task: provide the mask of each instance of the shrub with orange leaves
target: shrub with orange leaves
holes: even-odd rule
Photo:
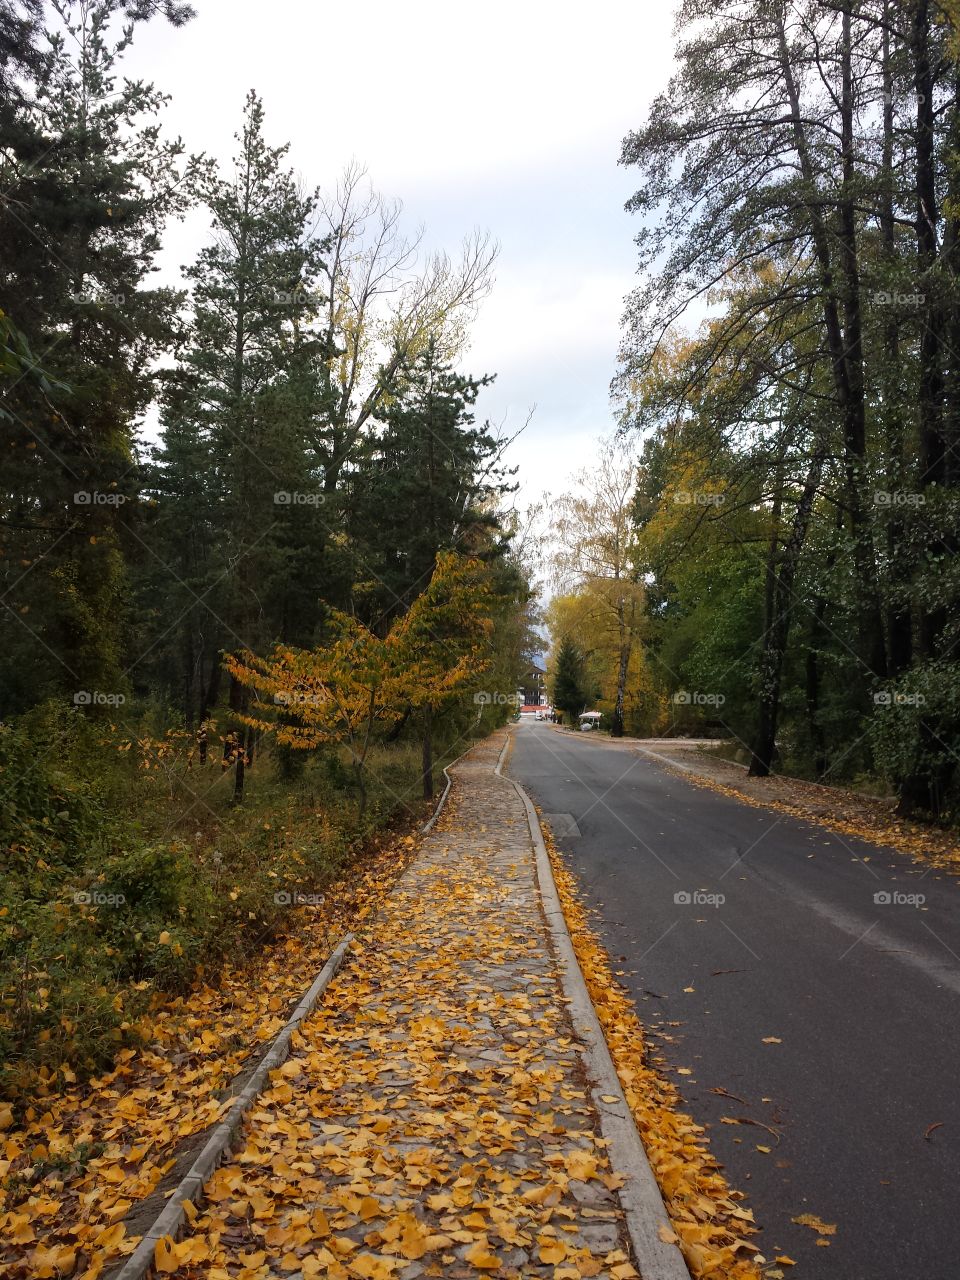
[[[228,656],[225,664],[233,677],[255,692],[254,713],[241,717],[252,728],[273,733],[279,743],[298,749],[311,749],[330,742],[347,746],[360,791],[362,812],[366,794],[364,768],[378,726],[393,726],[409,709],[428,708],[434,711],[458,695],[489,666],[489,642],[493,627],[491,611],[493,596],[485,566],[477,559],[446,553],[440,555],[428,587],[382,638],[349,613],[331,612],[332,644],[308,651],[279,646],[268,658],[249,653]]]

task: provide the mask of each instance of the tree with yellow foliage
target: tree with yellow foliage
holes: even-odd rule
[[[555,583],[565,592],[579,597],[599,629],[614,645],[616,668],[614,680],[611,733],[616,737],[623,736],[625,697],[629,670],[638,642],[643,613],[643,586],[636,567],[634,526],[632,516],[637,470],[630,450],[616,440],[602,440],[594,468],[577,473],[578,491],[563,495],[557,502],[553,530],[557,541],[553,561]]]
[[[434,714],[462,693],[489,665],[492,593],[487,568],[478,560],[447,553],[439,556],[429,586],[381,638],[352,615],[333,610],[330,619],[331,644],[307,651],[279,645],[268,658],[249,653],[227,656],[229,674],[255,695],[252,712],[242,718],[251,728],[273,734],[277,742],[295,749],[311,749],[332,742],[346,745],[358,784],[361,814],[366,804],[365,764],[378,727],[394,726],[410,708],[424,713],[424,791],[428,796],[432,790],[431,728]]]

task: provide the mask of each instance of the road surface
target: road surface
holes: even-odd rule
[[[761,1230],[758,1247],[769,1261],[782,1252],[797,1260],[796,1280],[959,1280],[956,1228],[960,1179],[960,881],[918,865],[906,857],[698,787],[628,745],[555,730],[545,723],[520,722],[507,768],[562,832],[571,817],[576,826],[557,841],[580,882],[586,904],[598,912],[596,925],[687,1108],[707,1130],[732,1186],[746,1192]],[[817,1246],[817,1231],[791,1220],[807,1213],[836,1228],[828,1246]],[[768,1125],[720,1123],[722,1116]]]

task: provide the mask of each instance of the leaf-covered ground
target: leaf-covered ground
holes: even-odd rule
[[[628,1254],[617,1187],[588,1093],[537,893],[533,855],[523,807],[509,783],[493,774],[499,735],[460,765],[453,806],[330,987],[287,1062],[253,1110],[243,1149],[211,1179],[189,1235],[157,1252],[161,1271],[182,1276],[263,1280],[270,1275],[321,1276],[335,1280],[478,1276],[629,1279],[636,1276]]]
[[[93,1280],[112,1260],[134,1248],[136,1208],[176,1168],[178,1149],[219,1119],[230,1093],[229,1085],[248,1060],[255,1059],[278,1032],[338,940],[373,914],[409,860],[415,840],[396,836],[362,858],[332,886],[322,904],[297,908],[300,926],[265,955],[260,966],[225,972],[217,986],[201,986],[188,997],[160,1004],[143,1022],[144,1048],[123,1050],[112,1071],[33,1107],[16,1120],[8,1104],[0,1104],[0,1272],[5,1278],[79,1276]]]
[[[125,1054],[114,1071],[60,1098],[16,1127],[1,1113],[4,1189],[0,1209],[2,1275],[95,1279],[132,1250],[143,1227],[136,1205],[180,1172],[175,1155],[219,1117],[235,1074],[273,1037],[343,931],[366,925],[349,958],[249,1117],[243,1147],[213,1177],[182,1241],[167,1241],[156,1255],[158,1270],[192,1280],[416,1279],[421,1276],[631,1280],[634,1275],[617,1190],[622,1178],[609,1165],[542,916],[525,813],[511,786],[492,772],[504,735],[498,733],[460,765],[452,804],[399,883],[413,840],[396,841],[367,863],[254,972],[238,973],[152,1015],[148,1048]],[[756,1274],[750,1212],[719,1174],[701,1129],[679,1109],[679,1096],[646,1060],[642,1029],[577,901],[569,875],[551,849],[564,908],[583,970],[685,1256],[695,1276],[743,1279]]]

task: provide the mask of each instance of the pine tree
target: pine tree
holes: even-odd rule
[[[182,146],[162,139],[157,119],[166,101],[152,86],[119,78],[118,67],[140,21],[159,11],[178,23],[190,15],[183,6],[100,0],[57,0],[53,7],[60,24],[42,57],[34,52],[35,31],[20,24],[21,53],[5,64],[18,68],[20,92],[5,102],[0,170],[0,237],[5,245],[0,308],[15,324],[23,344],[49,376],[16,375],[5,384],[0,434],[4,465],[0,512],[3,529],[4,636],[0,699],[7,713],[51,693],[125,687],[127,661],[125,556],[131,537],[135,474],[135,427],[153,397],[153,362],[170,343],[175,294],[147,286],[163,225],[187,203],[181,187]],[[112,22],[121,11],[127,17],[116,34]]]
[[[500,463],[503,444],[492,435],[488,424],[476,428],[473,410],[479,391],[494,380],[489,376],[477,379],[459,373],[441,357],[435,342],[430,341],[406,372],[404,390],[384,412],[384,430],[368,444],[368,459],[358,463],[351,484],[350,525],[358,557],[357,574],[367,591],[362,606],[371,616],[392,616],[406,609],[429,582],[439,551],[452,550],[490,554],[504,549],[499,540],[497,504],[512,489],[509,472]]]
[[[158,484],[178,513],[159,552],[169,565],[170,591],[177,592],[177,556],[188,545],[198,590],[171,640],[184,667],[178,680],[187,719],[208,709],[215,676],[197,680],[196,671],[209,672],[219,652],[258,649],[293,632],[306,640],[319,614],[319,582],[309,580],[327,535],[321,477],[311,465],[305,430],[310,411],[309,382],[304,371],[318,345],[308,330],[316,274],[323,246],[309,238],[314,196],[303,193],[285,163],[287,146],[272,147],[265,141],[263,104],[253,91],[248,95],[232,173],[224,176],[209,166],[196,186],[213,219],[213,239],[185,273],[192,286],[192,315],[176,378],[177,392],[167,400]],[[183,464],[199,452],[208,459],[202,485],[198,490]],[[236,765],[238,797],[253,743],[248,731]],[[243,713],[247,691],[235,679],[230,682],[230,710]],[[296,608],[308,616],[291,619],[291,596],[296,596]]]
[[[553,680],[553,693],[552,698],[554,706],[569,716],[572,720],[583,712],[587,699],[585,674],[583,656],[571,640],[565,637],[560,640]]]

